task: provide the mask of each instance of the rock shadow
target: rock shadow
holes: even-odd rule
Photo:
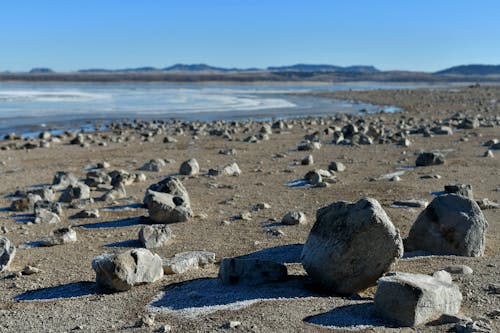
[[[121,205],[113,206],[109,206],[102,209],[104,211],[122,211],[135,210],[143,208],[145,208],[144,204],[140,203],[135,203],[131,204]]]
[[[311,187],[310,183],[305,179],[301,178],[299,179],[295,179],[285,183],[285,186],[287,186],[290,188],[306,188]]]
[[[85,281],[80,282],[75,282],[52,287],[31,290],[18,295],[13,298],[14,301],[42,301],[40,302],[66,299],[71,299],[89,296],[95,294],[102,293],[96,286],[95,282]]]
[[[249,254],[237,257],[237,258],[248,259],[256,259],[273,261],[278,263],[287,264],[300,263],[300,259],[303,247],[303,244],[290,244],[286,245],[263,249]]]
[[[307,323],[320,326],[334,329],[349,330],[358,330],[376,327],[388,327],[395,328],[394,324],[390,322],[382,320],[375,315],[373,302],[366,302],[338,307],[328,312],[307,317],[303,320]]]
[[[209,314],[222,310],[236,310],[244,308],[258,302],[264,301],[309,298],[322,296],[306,289],[302,280],[298,278],[294,278],[284,282],[264,284],[256,286],[234,285],[227,286],[222,284],[218,279],[210,278],[203,278],[180,283],[169,286],[152,301],[148,306],[151,311],[169,313],[175,316],[193,318]]]
[[[119,220],[102,222],[94,223],[81,224],[73,227],[76,227],[74,228],[94,229],[117,228],[127,227],[132,226],[143,224],[145,223],[144,217],[140,216],[139,217],[135,217],[122,219]]]
[[[17,223],[23,223],[34,222],[35,218],[34,214],[16,214],[11,216]]]
[[[109,248],[123,248],[121,247],[128,248],[141,248],[144,246],[139,242],[141,241],[137,240],[133,239],[135,240],[128,240],[116,242],[105,245],[104,246],[104,247]]]

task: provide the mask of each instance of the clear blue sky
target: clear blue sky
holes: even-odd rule
[[[342,65],[369,64],[384,70],[396,69],[432,71],[460,64],[482,63],[500,64],[500,0],[312,0],[164,0],[0,0],[0,70],[26,71],[34,67],[49,67],[60,72],[86,68],[118,68],[147,66],[164,67],[177,63],[205,63],[217,66],[260,67],[301,63],[318,63]]]

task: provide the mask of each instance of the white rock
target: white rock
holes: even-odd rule
[[[138,236],[139,240],[144,247],[148,249],[153,248],[160,247],[166,245],[172,238],[172,233],[170,229],[167,225],[148,225],[140,228]]]
[[[165,274],[181,274],[189,270],[196,269],[211,264],[215,263],[215,253],[210,252],[206,251],[190,251],[176,254],[174,257],[167,259],[163,259],[163,269]]]

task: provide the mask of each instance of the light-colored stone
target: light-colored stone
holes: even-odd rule
[[[59,199],[60,202],[71,202],[72,200],[79,199],[86,199],[90,198],[90,188],[86,184],[78,182],[74,184],[70,185],[64,190]]]
[[[435,198],[425,210],[421,212],[416,221],[411,228],[408,237],[405,241],[405,249],[408,251],[420,250],[439,255],[482,256],[485,248],[485,237],[488,224],[481,210],[475,201],[462,196],[451,194],[447,194]]]
[[[455,194],[463,196],[472,200],[474,199],[474,197],[472,187],[470,184],[452,184],[448,185],[445,185],[444,188],[445,192],[449,194]]]
[[[307,224],[307,218],[305,214],[303,212],[299,211],[292,211],[284,215],[281,221],[282,224],[288,225]]]
[[[125,291],[130,289],[136,285],[155,282],[163,277],[162,261],[160,257],[146,249],[133,249],[118,254],[114,253],[105,253],[95,258],[92,262],[92,267],[96,273],[96,283],[100,287],[114,291]]]
[[[51,235],[41,240],[41,246],[50,246],[61,245],[76,242],[77,240],[77,232],[70,227],[63,227],[65,228],[60,228],[53,231]]]
[[[182,163],[179,170],[179,174],[188,176],[195,175],[199,173],[200,169],[199,165],[196,159],[192,158]]]
[[[285,280],[287,277],[287,269],[285,265],[267,260],[236,258],[224,258],[221,263],[218,276],[219,280],[226,285],[242,284],[243,285],[256,285],[266,283],[281,281]]]
[[[444,156],[440,153],[429,152],[426,152],[419,154],[416,160],[416,165],[417,167],[422,166],[427,166],[444,164],[445,160]]]
[[[185,200],[183,196],[177,196],[167,193],[157,192],[150,190],[148,190],[144,199],[144,203],[148,210],[150,219],[155,223],[162,223],[164,224],[188,221],[193,215],[189,202]]]
[[[16,249],[14,245],[10,240],[3,236],[0,236],[0,273],[8,269],[15,255],[16,251]]]
[[[60,222],[60,217],[55,213],[47,209],[41,208],[36,210],[34,222],[36,224],[55,224]]]
[[[340,201],[319,209],[316,215],[316,221],[303,248],[301,259],[303,266],[312,279],[329,291],[342,294],[348,294],[360,291],[374,285],[378,278],[389,269],[396,259],[402,256],[403,248],[399,232],[395,227],[376,199],[366,198],[353,203]]]
[[[423,208],[427,207],[428,203],[427,201],[418,199],[409,199],[411,200],[406,200],[394,201],[392,205],[395,206],[400,207],[419,208]]]
[[[378,279],[378,285],[374,300],[375,312],[380,316],[405,326],[417,326],[438,319],[442,314],[450,315],[454,315],[458,313],[460,309],[462,298],[460,291],[457,285],[450,282],[451,278],[441,276],[441,278],[420,274],[401,273],[397,272]]]
[[[165,274],[181,274],[189,270],[196,269],[211,264],[215,263],[215,253],[210,252],[206,251],[190,251],[176,254],[174,257],[167,259],[163,259],[163,269]]]
[[[332,170],[336,172],[342,172],[346,170],[346,168],[344,164],[340,162],[336,161],[334,161],[330,163],[328,167],[329,170]]]
[[[98,209],[85,209],[87,210],[83,210],[77,213],[72,217],[76,218],[99,218],[100,214]]]
[[[167,225],[148,225],[140,228],[138,235],[139,240],[144,247],[148,249],[160,247],[165,245],[172,239],[173,235],[170,229]]]

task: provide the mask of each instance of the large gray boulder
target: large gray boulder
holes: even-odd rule
[[[309,276],[324,288],[334,293],[347,294],[354,293],[374,285],[378,278],[389,269],[396,259],[402,256],[403,250],[402,240],[399,233],[376,199],[365,198],[353,203],[340,201],[322,208],[317,211],[315,223],[304,246],[301,258],[302,263]]]
[[[458,286],[452,283],[451,278],[448,273],[441,271],[435,273],[435,276],[431,276],[422,274],[398,273],[394,273],[378,279],[378,285],[374,300],[375,313],[380,316],[405,326],[417,326],[437,319],[444,314],[449,315],[456,315],[460,309],[462,297]]]
[[[440,153],[430,152],[426,152],[419,154],[416,160],[416,165],[417,167],[422,166],[427,166],[444,164],[445,160],[444,156]]]
[[[160,223],[164,224],[182,222],[188,221],[193,215],[192,210],[188,201],[185,201],[184,197],[172,195],[168,193],[157,192],[150,190],[148,190],[144,199],[144,203],[148,210],[150,219],[155,223]]]
[[[58,170],[54,176],[52,184],[52,188],[55,190],[62,190],[66,188],[70,185],[74,185],[78,183],[79,181],[77,177],[73,174],[69,172],[59,171]]]
[[[72,200],[79,199],[86,199],[90,198],[90,188],[86,184],[78,182],[74,184],[70,185],[64,190],[59,199],[60,202],[71,202]]]
[[[188,176],[198,174],[200,170],[199,164],[198,164],[197,160],[193,158],[183,162],[180,167],[179,172],[179,174]]]
[[[138,235],[139,240],[144,247],[148,249],[160,247],[165,245],[172,239],[173,235],[170,229],[167,225],[148,225],[140,228]]]
[[[405,241],[405,249],[409,251],[422,250],[433,254],[444,255],[453,255],[477,257],[484,255],[485,245],[485,237],[488,223],[476,202],[463,196],[452,194],[436,197],[426,209],[420,213],[416,221],[411,228],[408,237]]]
[[[98,286],[114,291],[125,291],[130,289],[136,285],[154,282],[163,277],[162,261],[160,257],[146,249],[133,249],[118,254],[114,253],[105,253],[95,258],[92,262],[92,267],[96,273],[96,281]]]
[[[168,177],[157,183],[153,184],[148,187],[148,190],[151,190],[157,192],[167,193],[176,196],[182,197],[185,201],[189,202],[189,197],[188,193],[186,189],[180,180],[174,177]]]
[[[4,271],[8,268],[14,257],[16,252],[16,249],[14,245],[10,240],[3,236],[0,236],[0,273]]]
[[[218,275],[219,280],[225,285],[243,284],[244,285],[256,285],[266,283],[281,281],[285,280],[287,277],[287,269],[284,264],[278,263],[272,261],[249,258],[224,258],[221,263]]]

